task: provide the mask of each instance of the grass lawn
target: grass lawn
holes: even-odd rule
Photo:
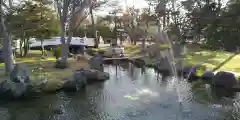
[[[37,61],[30,63],[25,63],[25,64],[29,70],[30,71],[32,80],[33,80],[34,84],[38,84],[39,79],[42,77],[47,78],[49,81],[46,89],[49,91],[54,90],[61,86],[61,83],[62,85],[64,79],[70,78],[75,70],[82,68],[89,68],[88,63],[89,62],[82,60],[84,61],[77,61],[73,59],[69,59],[68,61],[69,65],[69,68],[65,69],[60,69],[54,68],[55,64],[55,61]]]
[[[238,55],[235,57],[226,64],[222,66],[219,70],[220,71],[221,70],[225,71],[229,71],[234,72],[234,74],[238,77],[240,77],[240,55]]]
[[[41,59],[41,51],[36,50],[32,50],[31,52],[30,50],[26,57],[20,58],[15,58],[15,62],[20,64],[23,63],[31,63],[38,62],[42,62],[46,61],[47,62],[52,61],[56,61],[55,57],[53,57],[51,52],[47,52],[47,56],[50,56],[45,59]],[[0,67],[3,67],[4,65],[4,63],[0,63]]]
[[[213,51],[201,50],[203,51],[194,52],[190,52],[185,59],[185,65],[201,65],[205,66],[208,70],[211,70],[220,64],[225,60],[232,55],[234,54],[226,52]]]
[[[124,55],[129,57],[133,57],[139,55],[140,51],[140,46],[138,45],[125,45],[124,48]]]

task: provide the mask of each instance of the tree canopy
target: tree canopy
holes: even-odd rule
[[[59,33],[59,24],[58,19],[53,9],[50,8],[51,2],[48,0],[33,0],[31,1],[24,1],[24,3],[13,11],[13,13],[9,14],[6,21],[9,27],[13,28],[12,31],[15,36],[20,38],[24,36],[24,37],[28,38],[32,37],[40,39],[48,38]]]

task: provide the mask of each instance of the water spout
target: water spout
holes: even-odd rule
[[[182,102],[182,98],[180,92],[180,86],[178,74],[178,68],[176,63],[176,59],[174,55],[175,55],[174,52],[181,52],[179,51],[174,51],[173,48],[174,43],[170,40],[165,30],[163,30],[159,32],[156,39],[157,40],[156,43],[159,44],[163,44],[168,45],[168,49],[163,51],[160,51],[160,53],[161,57],[167,60],[166,63],[167,61],[168,66],[170,66],[170,70],[169,70],[171,74],[172,76],[173,74],[173,79],[171,80],[173,80],[171,84],[173,84],[171,85],[172,87],[174,83],[175,85],[176,83],[176,91],[178,95],[178,100],[181,106]]]

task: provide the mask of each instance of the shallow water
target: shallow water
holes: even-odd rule
[[[103,83],[89,85],[85,90],[77,93],[67,93],[61,92],[57,94],[53,94],[42,96],[30,101],[10,102],[0,105],[0,120],[238,120],[238,108],[239,110],[238,94],[233,94],[225,93],[226,91],[218,89],[213,89],[208,85],[198,82],[192,83],[188,83],[183,80],[179,81],[178,87],[179,85],[182,102],[180,105],[178,98],[178,95],[176,91],[177,84],[175,84],[171,78],[162,78],[161,75],[156,74],[153,69],[147,69],[143,70],[139,68],[135,68],[130,64],[125,64],[121,66],[105,66],[104,70],[110,73],[110,80]],[[219,94],[215,94],[217,90]]]

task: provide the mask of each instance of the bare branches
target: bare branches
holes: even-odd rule
[[[86,18],[88,14],[86,12],[86,8],[88,8],[92,0],[55,0],[57,6],[58,12],[60,17],[61,25],[62,32],[66,32],[65,29],[66,24],[68,23],[68,32],[71,32],[78,27],[81,22]]]
[[[9,5],[8,7],[5,2],[1,1],[2,2],[1,5],[7,9],[9,9]]]
[[[75,29],[79,28],[82,22],[88,17],[89,13],[90,12],[85,11],[83,16],[76,21],[76,25]]]

